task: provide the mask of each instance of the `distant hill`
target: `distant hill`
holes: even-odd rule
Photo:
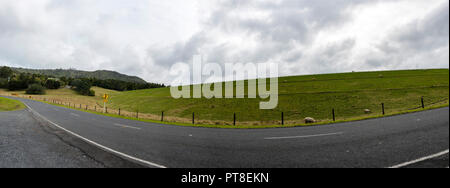
[[[114,71],[103,70],[93,71],[94,72],[69,69],[33,69],[15,68],[11,68],[12,70],[20,73],[24,73],[39,74],[56,77],[79,78],[94,78],[104,80],[112,79],[117,80],[136,83],[147,83],[146,81],[138,77],[125,75]]]

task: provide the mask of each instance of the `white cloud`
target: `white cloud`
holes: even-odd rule
[[[71,1],[53,0],[0,0],[0,64],[4,65],[34,68],[74,68],[86,70],[107,69],[142,77],[148,81],[170,83],[173,79],[168,74],[171,65],[180,62],[191,62],[193,55],[200,54],[207,55],[209,61],[218,63],[239,62],[279,62],[281,75],[291,75],[366,70],[424,68],[448,68],[449,46],[448,17],[448,0],[381,0],[377,1],[359,0],[308,1],[304,0],[265,0],[251,1],[229,0],[197,0],[193,1],[177,0],[165,1],[143,0],[130,1],[120,0],[75,0]]]

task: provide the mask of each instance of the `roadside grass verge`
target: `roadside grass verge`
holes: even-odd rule
[[[25,108],[25,105],[19,101],[5,98],[1,97],[0,98],[0,112],[9,111],[13,111],[20,110]]]

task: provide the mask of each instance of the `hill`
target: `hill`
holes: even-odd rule
[[[326,121],[332,119],[331,109],[335,109],[338,120],[367,116],[381,115],[381,103],[385,103],[386,113],[394,113],[418,108],[422,105],[420,97],[424,96],[426,105],[438,104],[443,102],[448,104],[449,94],[449,69],[434,69],[432,70],[417,70],[345,73],[286,77],[279,78],[279,99],[278,108],[271,110],[259,110],[259,101],[268,101],[259,98],[255,99],[172,99],[169,88],[163,88],[123,92],[115,94],[111,98],[112,107],[134,111],[139,108],[139,112],[159,114],[163,111],[168,115],[189,119],[194,111],[197,119],[218,122],[225,121],[230,123],[233,119],[233,113],[237,114],[238,121],[246,122],[250,124],[278,124],[282,112],[284,112],[285,120],[292,124],[301,123],[305,117],[312,117],[321,121]],[[365,114],[364,109],[370,109],[373,114]]]
[[[91,71],[85,71],[69,69],[68,70],[64,69],[35,69],[15,68],[11,68],[13,71],[21,73],[41,74],[44,75],[56,77],[79,78],[94,78],[104,80],[112,79],[117,80],[128,82],[137,83],[147,83],[146,81],[138,77],[125,75],[114,71],[102,70],[95,71],[89,72]]]

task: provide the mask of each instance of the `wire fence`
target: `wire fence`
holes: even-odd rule
[[[91,104],[82,104],[70,101],[70,99],[63,99],[55,97],[49,97],[34,95],[13,94],[1,94],[8,96],[17,97],[40,101],[52,104],[59,105],[79,110],[83,110],[88,112],[92,112],[112,115],[115,116],[157,121],[189,124],[220,125],[236,126],[243,125],[252,125],[256,126],[261,125],[293,125],[326,122],[333,122],[353,118],[355,117],[350,117],[339,114],[339,109],[333,108],[329,108],[329,118],[317,120],[311,117],[306,117],[303,119],[287,119],[286,117],[298,116],[298,112],[292,111],[283,111],[279,112],[279,118],[277,119],[260,121],[239,121],[239,113],[233,112],[235,113],[230,114],[230,119],[226,121],[224,120],[215,120],[201,119],[199,112],[192,112],[191,118],[173,116],[162,110],[160,114],[142,113],[137,109],[134,111],[129,111],[119,108],[109,108],[108,106],[104,106],[99,103]],[[416,110],[421,108],[423,109],[434,106],[438,104],[447,104],[449,99],[446,98],[435,101],[427,101],[425,97],[420,97],[417,101],[417,106],[403,110],[404,111]],[[369,109],[365,109],[361,108],[360,110],[365,114],[364,117],[370,117],[390,115],[398,113],[399,112],[388,112],[388,105],[385,103],[381,103],[375,112]]]

